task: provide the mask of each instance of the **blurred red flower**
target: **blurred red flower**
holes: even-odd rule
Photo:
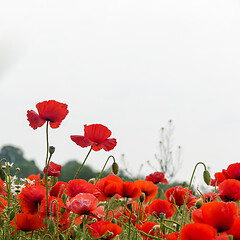
[[[202,199],[203,199],[205,203],[216,200],[219,195],[218,193],[212,192],[208,192],[204,194],[203,193]]]
[[[101,179],[97,182],[96,187],[100,190],[101,194],[98,198],[99,201],[104,201],[109,199],[118,194],[121,196],[123,195],[123,182],[121,178],[115,175],[111,174],[110,174],[106,177]]]
[[[122,194],[121,196],[123,197],[135,199],[140,197],[141,193],[141,189],[136,185],[134,184],[136,183],[130,182],[123,182],[123,189]]]
[[[48,176],[59,177],[60,175],[61,167],[62,166],[51,161],[49,164],[48,168],[48,172],[47,174]],[[46,166],[44,169],[44,174],[46,174]]]
[[[240,240],[240,230],[239,232],[240,228],[240,218],[239,216],[235,218],[233,224],[229,230],[226,232],[231,235],[232,235],[234,240]]]
[[[20,231],[18,230],[27,231],[31,231],[36,230],[45,226],[44,225],[43,219],[36,215],[34,215],[26,213],[17,213],[15,217],[10,223],[10,225],[14,228],[16,227],[15,231]],[[15,224],[16,222],[16,226]]]
[[[145,195],[145,198],[144,203],[146,203],[155,198],[158,192],[158,188],[154,183],[150,181],[140,180],[136,180],[134,183],[138,186]]]
[[[165,192],[165,196],[167,200],[171,203],[174,203],[174,200],[177,206],[180,206],[184,204],[184,201],[188,190],[187,186],[186,188],[184,188],[181,186],[175,186],[177,187],[172,187],[166,190],[168,191]],[[197,198],[193,195],[192,196],[192,191],[190,190],[188,195],[187,202],[188,207],[194,206]]]
[[[59,197],[61,198],[63,193],[67,188],[68,184],[67,183],[62,181],[58,181],[52,188],[50,192],[51,197],[52,196]]]
[[[18,197],[20,201],[21,210],[24,212],[34,214],[38,212],[38,208],[41,202],[44,198],[46,195],[46,190],[44,186],[40,185],[29,185],[25,188],[23,188],[21,192],[18,196]]]
[[[154,214],[157,218],[161,213],[165,214],[165,219],[171,218],[174,214],[175,212],[175,208],[174,204],[169,203],[167,200],[157,199],[151,203],[148,205],[147,205],[145,209],[146,213]]]
[[[151,174],[147,176],[146,176],[145,180],[147,181],[151,181],[155,184],[159,183],[160,182],[167,184],[168,182],[166,178],[165,177],[163,172],[155,172]]]
[[[240,180],[240,163],[232,163],[234,164],[230,164],[227,169],[226,172],[229,179],[233,179]]]
[[[101,194],[99,190],[91,183],[89,183],[85,180],[81,179],[76,179],[74,180],[70,180],[68,183],[66,193],[70,198],[75,197],[77,194],[82,193],[90,193],[97,197]]]
[[[183,240],[214,240],[217,233],[216,229],[209,225],[201,223],[188,223],[190,224],[186,224],[182,229],[180,233],[180,239]]]
[[[218,232],[222,232],[226,231],[230,229],[237,215],[237,213],[238,207],[236,203],[232,202],[213,201],[215,202],[211,202],[203,204],[200,209],[197,209],[192,212],[192,219],[194,222],[201,223],[205,223],[217,229]]]
[[[174,232],[168,235],[166,240],[178,240],[179,238],[179,233],[178,232]]]
[[[135,225],[138,230],[143,232],[149,235],[154,236],[160,238],[164,238],[168,235],[162,234],[160,233],[159,228],[155,230],[154,231],[154,226],[158,226],[160,227],[158,223],[154,222],[145,222],[142,224],[135,224]],[[140,232],[140,233],[142,236],[144,240],[146,240],[155,239],[150,237],[149,237]]]
[[[111,239],[115,238],[118,235],[122,233],[122,229],[116,224],[114,224],[108,221],[101,221],[88,225],[88,233],[94,238],[103,238],[108,240]]]
[[[211,179],[211,181],[210,185],[213,186],[218,185],[225,180],[228,179],[227,171],[224,169],[223,168],[222,172],[218,172],[214,174],[215,179]]]
[[[33,129],[37,129],[37,128],[42,126],[46,121],[50,121],[50,127],[53,128],[58,128],[63,120],[64,120],[69,111],[67,109],[67,104],[65,104],[58,102],[54,100],[50,100],[48,101],[41,102],[36,105],[38,112],[38,113],[32,110],[28,110],[27,113],[27,120],[28,120],[30,124],[29,124]]]
[[[85,147],[92,146],[93,151],[98,151],[102,149],[106,151],[108,151],[112,150],[116,146],[117,142],[115,138],[108,138],[111,136],[111,132],[106,126],[99,124],[94,124],[90,125],[84,125],[84,136],[78,135],[74,135],[70,136],[72,141],[73,141],[78,145],[84,148]]]
[[[240,199],[240,181],[233,179],[228,179],[226,180],[225,180],[219,184],[219,195],[222,200],[226,202],[231,201],[239,201]]]

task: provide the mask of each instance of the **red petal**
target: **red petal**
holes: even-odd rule
[[[94,143],[87,138],[83,136],[77,135],[74,135],[70,136],[72,141],[73,141],[78,145],[84,148],[85,147],[86,147],[90,146]]]
[[[106,151],[109,151],[113,149],[114,149],[115,145],[116,147],[117,142],[115,138],[112,138],[108,139],[102,143],[98,145]]]
[[[40,117],[35,111],[31,110],[30,110],[28,111],[27,112],[27,120],[28,120],[30,124],[29,124],[33,129],[37,129],[37,128],[42,126],[46,121],[41,118]]]
[[[111,131],[106,127],[100,124],[93,124],[91,125],[85,125],[84,128],[84,136],[92,141],[97,143],[99,144],[103,142],[108,138],[111,136]]]

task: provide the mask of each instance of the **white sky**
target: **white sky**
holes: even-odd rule
[[[26,110],[35,109],[36,102],[52,99],[68,104],[70,113],[58,129],[50,131],[50,144],[57,147],[52,161],[62,164],[71,159],[83,160],[88,150],[80,148],[71,141],[69,135],[83,134],[83,124],[101,123],[108,127],[118,142],[117,148],[109,153],[104,151],[92,153],[87,163],[96,168],[101,168],[109,154],[113,154],[118,160],[123,152],[129,169],[135,174],[143,162],[145,166],[142,173],[152,173],[146,164],[147,159],[154,162],[154,154],[157,153],[160,130],[171,118],[175,124],[174,145],[182,145],[182,168],[175,178],[189,180],[195,164],[199,161],[204,161],[211,169],[212,174],[240,160],[240,68],[240,2],[228,0],[224,1],[194,0],[171,1],[161,0],[155,1],[129,0],[113,1],[59,1],[14,0],[1,2],[0,15],[0,105],[1,112],[0,146],[10,144],[22,148],[26,158],[35,160],[38,165],[43,167],[45,158],[45,127],[34,130],[29,127],[26,118]]]

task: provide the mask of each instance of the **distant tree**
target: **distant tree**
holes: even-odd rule
[[[2,147],[0,153],[0,159],[4,158],[10,163],[14,163],[13,167],[11,168],[10,172],[12,175],[15,174],[16,170],[16,168],[20,168],[20,173],[19,171],[18,176],[23,178],[27,177],[31,174],[38,174],[40,171],[38,167],[36,165],[34,161],[35,160],[29,160],[31,161],[25,159],[24,155],[22,150],[18,148],[13,146],[8,145]]]

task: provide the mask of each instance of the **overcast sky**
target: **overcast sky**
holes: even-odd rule
[[[26,115],[27,110],[36,110],[35,105],[39,102],[52,99],[69,104],[69,114],[58,129],[50,130],[50,144],[56,146],[56,152],[53,157],[53,161],[62,164],[71,159],[83,160],[89,149],[82,149],[70,140],[70,135],[82,135],[84,124],[100,123],[108,127],[119,143],[112,152],[93,152],[87,162],[100,170],[108,156],[112,153],[118,161],[123,153],[129,170],[136,174],[141,164],[145,164],[142,173],[148,174],[152,171],[145,162],[149,160],[156,165],[154,154],[158,152],[158,144],[161,127],[166,125],[171,118],[175,126],[174,146],[182,145],[182,170],[176,175],[177,179],[189,180],[195,164],[199,161],[203,161],[210,167],[213,174],[232,163],[240,161],[240,28],[240,1],[178,0],[172,1],[168,0],[146,1],[138,0],[104,1],[59,1],[13,0],[1,1],[0,16],[0,107],[1,111],[0,146],[10,144],[22,148],[26,158],[35,160],[39,167],[43,167],[45,159],[45,127],[34,130],[28,126]]]

